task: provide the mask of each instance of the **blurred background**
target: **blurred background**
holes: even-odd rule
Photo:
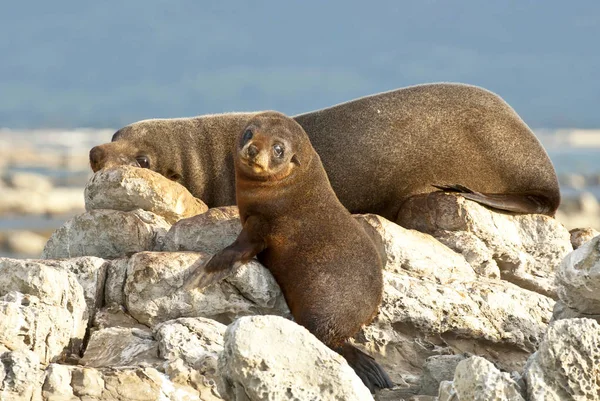
[[[559,174],[564,201],[557,217],[568,227],[600,227],[600,75],[600,1],[563,2],[558,0],[485,2],[478,0],[434,1],[359,1],[347,0],[287,2],[278,1],[226,2],[140,0],[89,2],[62,0],[58,2],[26,1],[3,4],[0,19],[0,256],[38,257],[49,235],[70,217],[83,211],[83,188],[91,173],[86,157],[91,146],[109,141],[115,129],[144,118],[179,117],[222,112],[273,109],[293,115],[382,91],[426,82],[451,81],[479,85],[498,93],[523,117],[544,144]]]

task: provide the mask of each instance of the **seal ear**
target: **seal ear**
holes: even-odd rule
[[[298,166],[302,165],[301,164],[299,159],[297,155],[298,154],[294,154],[291,159],[291,162],[297,165]]]

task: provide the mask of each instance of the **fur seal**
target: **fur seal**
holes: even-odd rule
[[[221,279],[255,256],[269,269],[280,286],[295,321],[306,328],[325,344],[344,356],[370,390],[393,387],[393,383],[383,369],[371,357],[349,344],[347,340],[355,335],[362,325],[370,323],[377,313],[382,297],[383,280],[382,275],[383,262],[375,242],[337,199],[318,156],[301,126],[293,120],[278,112],[263,112],[253,117],[245,128],[241,131],[235,144],[234,155],[237,203],[243,228],[235,242],[213,256],[205,266],[196,268],[183,287],[187,289],[202,287]]]
[[[459,192],[464,196],[492,208],[518,213],[538,213],[553,216],[560,203],[560,195],[557,177],[549,157],[531,130],[508,104],[497,95],[482,88],[463,84],[438,83],[413,86],[361,98],[324,109],[295,116],[295,120],[303,127],[321,159],[334,190],[342,204],[353,213],[376,213],[392,221],[397,221],[404,201],[414,195],[439,190]],[[229,153],[239,131],[255,114],[251,112],[201,116],[187,119],[145,120],[120,129],[113,137],[113,142],[95,147],[90,152],[90,162],[93,170],[117,164],[131,164],[149,168],[181,183],[210,207],[235,204],[233,162]]]

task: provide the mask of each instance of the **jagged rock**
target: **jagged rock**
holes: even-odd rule
[[[557,272],[556,277],[558,292],[561,301],[571,308],[585,314],[600,314],[600,237],[599,235],[566,256],[560,266]]]
[[[173,383],[163,374],[153,368],[147,367],[106,368],[99,369],[77,366],[70,366],[54,364],[49,367],[42,390],[44,399],[52,400],[119,401],[153,401],[160,400],[183,401],[200,401],[201,399],[194,389]]]
[[[239,213],[236,206],[226,206],[228,207],[211,208],[205,213],[179,221],[173,225],[165,237],[162,249],[164,251],[193,251],[214,254],[234,242],[242,229],[239,217]]]
[[[86,319],[92,320],[96,310],[103,304],[104,290],[107,267],[107,262],[102,258],[84,256],[75,258],[56,260],[33,260],[30,262],[41,264],[72,273],[82,287],[87,306],[87,310]],[[23,263],[29,263],[26,259]]]
[[[454,252],[431,236],[414,230],[408,230],[377,215],[368,214],[364,215],[355,215],[355,217],[365,228],[372,227],[382,240],[387,258],[385,270],[396,273],[402,270],[410,273],[415,276],[441,283],[447,283],[455,281],[467,281],[475,279],[475,274],[472,267],[467,263],[463,256]]]
[[[127,272],[127,268],[129,261],[129,257],[125,257],[112,260],[108,263],[106,280],[104,293],[105,295],[105,304],[108,305],[114,304],[121,305],[125,305],[125,299],[124,288]]]
[[[84,193],[86,210],[109,209],[124,211],[132,211],[140,208],[163,217],[166,221],[172,224],[180,219],[197,215],[206,212],[208,208],[205,203],[195,197],[184,187],[180,184],[168,179],[162,175],[148,169],[137,168],[129,166],[121,166],[114,168],[100,170],[92,176],[87,185]]]
[[[384,276],[384,293],[378,316],[371,325],[364,327],[357,339],[378,361],[387,367],[393,380],[401,373],[418,373],[427,357],[447,351],[439,348],[450,346],[453,353],[468,352],[474,354],[484,355],[508,370],[521,369],[530,353],[534,351],[542,338],[552,313],[553,300],[540,294],[535,293],[506,282],[481,278],[476,281],[442,285],[412,277],[405,273],[392,273],[385,271]]]
[[[253,316],[239,319],[229,326],[225,335],[224,349],[219,358],[219,370],[223,378],[219,383],[219,391],[226,399],[251,401],[284,400],[373,400],[371,394],[344,359],[319,341],[304,328],[288,320],[274,316]]]
[[[555,298],[554,272],[564,256],[572,250],[569,233],[556,219],[543,215],[513,215],[495,212],[458,195],[440,192],[434,192],[409,199],[403,206],[402,218],[398,223],[405,227],[431,234],[452,249],[464,255],[470,263],[497,265],[503,279],[530,290]],[[489,251],[480,253],[482,242]],[[473,242],[468,240],[468,236],[474,236],[479,239]],[[482,267],[474,265],[474,270],[479,271]],[[485,271],[490,266],[483,266]]]
[[[157,367],[163,362],[158,356],[158,345],[149,329],[144,330],[137,328],[110,327],[93,332],[81,361],[82,364],[93,367],[150,366]]]
[[[148,327],[136,321],[132,316],[127,313],[122,305],[112,304],[97,310],[93,323],[93,327],[96,329],[103,329],[112,327],[127,328],[135,328],[144,330],[148,330]]]
[[[130,314],[138,321],[151,327],[160,322],[187,316],[211,318],[223,323],[229,323],[239,316],[262,314],[289,315],[289,311],[279,287],[269,271],[257,262],[252,261],[239,269],[231,276],[220,282],[200,290],[185,291],[181,288],[185,278],[194,267],[194,262],[203,263],[209,258],[206,254],[187,252],[183,253],[141,252],[132,256],[129,262],[125,287],[126,306]]]
[[[79,256],[95,256],[110,259],[121,257],[132,253],[154,249],[158,238],[165,235],[170,226],[163,218],[152,213],[138,209],[130,212],[110,210],[93,210],[77,216],[68,221],[60,228],[51,235],[41,256],[46,259],[72,258]]]
[[[477,356],[474,356],[462,361],[457,365],[451,390],[449,386],[445,381],[440,392],[439,401],[449,401],[453,400],[460,401],[524,401],[522,390],[516,382],[512,379],[508,373],[504,373],[500,371],[491,363],[485,359]]]
[[[552,321],[555,321],[565,319],[582,318],[586,318],[593,319],[600,323],[600,314],[585,314],[578,311],[569,307],[560,300],[556,302],[553,310]]]
[[[441,381],[453,381],[455,371],[458,363],[468,358],[468,356],[464,354],[458,355],[441,355],[429,357],[425,362],[421,379],[421,385],[420,394],[433,396],[438,395]]]
[[[218,355],[223,349],[223,336],[227,327],[211,319],[199,318],[181,318],[159,324],[154,330],[155,336],[158,342],[160,356],[168,361],[164,364],[165,372],[173,382],[192,387],[198,391],[203,401],[222,400],[216,388],[216,383],[218,379]]]
[[[40,360],[37,354],[28,350],[19,350],[21,351],[6,352],[0,353],[0,399],[8,401],[27,400],[34,400],[42,398],[40,390],[43,381],[44,373],[40,365]]]
[[[39,261],[0,258],[0,343],[12,350],[31,350],[37,354],[41,362],[45,364],[66,356],[71,352],[78,352],[86,331],[88,311],[82,287],[71,273],[64,270],[46,265]]]
[[[570,235],[571,243],[574,249],[581,247],[585,243],[591,240],[596,236],[600,235],[600,232],[592,228],[576,228],[569,231]]]
[[[549,327],[544,340],[541,344],[538,351],[531,356],[524,374],[527,385],[528,394],[530,401],[595,400],[600,399],[600,326],[596,321],[589,319],[568,319],[555,322]]]

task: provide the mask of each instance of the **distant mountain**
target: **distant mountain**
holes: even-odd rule
[[[238,110],[276,109],[293,115],[372,93],[424,82],[457,81],[480,85],[501,94],[532,127],[600,127],[600,1],[582,0],[576,2],[516,0],[497,2],[475,0],[367,1],[346,0],[293,2],[269,0],[222,2],[183,0],[141,0],[84,2],[71,0],[45,1],[25,1],[4,3],[0,17],[0,126],[23,128],[50,126],[118,127],[143,118],[184,116]]]

